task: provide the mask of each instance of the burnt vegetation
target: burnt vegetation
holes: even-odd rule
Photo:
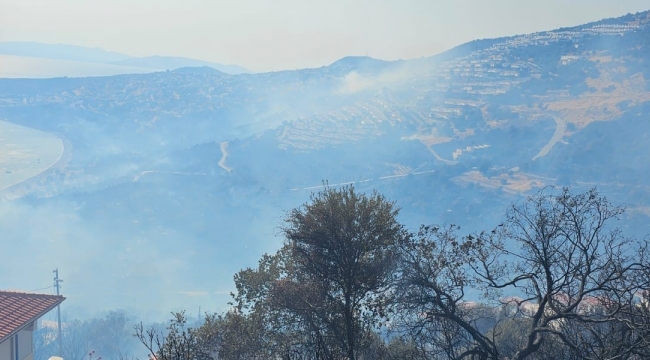
[[[183,314],[175,314],[167,333],[136,326],[136,335],[158,359],[569,359],[643,359],[650,351],[649,262],[647,241],[626,236],[617,224],[625,208],[613,205],[595,189],[580,193],[548,188],[508,208],[501,224],[488,231],[462,235],[458,225],[426,225],[411,233],[398,221],[399,207],[378,193],[362,194],[350,186],[335,188],[326,186],[302,206],[288,212],[281,230],[285,238],[284,246],[274,254],[264,255],[257,266],[236,273],[232,309],[224,314],[207,315],[203,323],[189,329]]]

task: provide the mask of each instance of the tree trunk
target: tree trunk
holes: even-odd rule
[[[347,360],[355,360],[355,355],[354,351],[355,347],[355,341],[354,320],[350,297],[347,293],[345,299],[345,327],[347,339]]]

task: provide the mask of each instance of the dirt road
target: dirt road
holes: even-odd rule
[[[218,163],[219,166],[228,172],[231,172],[233,169],[224,164],[228,156],[228,147],[229,143],[230,142],[226,141],[220,143],[220,149],[222,153],[222,156]]]
[[[565,134],[566,130],[566,121],[560,118],[554,117],[554,120],[556,124],[556,128],[554,134],[546,145],[540,150],[538,154],[534,156],[532,160],[535,160],[548,154],[555,144],[563,138]]]

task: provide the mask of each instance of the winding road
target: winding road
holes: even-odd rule
[[[546,145],[540,150],[538,154],[533,157],[532,160],[535,160],[548,154],[555,144],[563,138],[565,134],[566,130],[566,122],[565,120],[554,117],[554,120],[556,124],[556,128],[554,134]]]
[[[220,143],[220,149],[222,153],[222,156],[218,163],[219,166],[228,172],[231,172],[233,169],[224,164],[228,156],[228,147],[229,143],[228,141],[224,141]]]

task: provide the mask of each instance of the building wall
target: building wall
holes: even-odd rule
[[[12,345],[13,337],[9,339],[8,339],[1,343],[0,344],[0,359],[12,359]]]
[[[33,359],[33,326],[31,325],[26,328],[22,330],[17,334],[18,338],[18,353],[21,360],[29,360]]]
[[[17,352],[19,360],[33,360],[33,336],[34,324],[32,323],[22,330],[10,338],[1,343],[0,344],[0,360],[12,360],[16,359],[16,349],[19,351]]]

